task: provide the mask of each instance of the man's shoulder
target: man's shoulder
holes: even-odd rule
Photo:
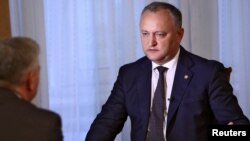
[[[36,107],[36,112],[39,117],[39,115],[42,116],[43,114],[44,118],[48,118],[55,119],[60,117],[58,113],[55,112],[48,109],[40,108]]]
[[[137,75],[143,72],[147,71],[151,68],[152,64],[150,60],[146,57],[143,57],[133,62],[129,63],[126,64],[120,67],[119,70],[118,76],[122,76],[127,78],[125,79],[131,80],[129,79],[134,79]]]
[[[17,128],[17,130],[27,129],[28,130],[32,129],[34,131],[29,131],[36,133],[41,130],[55,128],[60,128],[61,126],[61,120],[60,116],[56,113],[52,111],[45,109],[40,108],[31,103],[21,99],[13,99],[15,100],[10,100],[7,102],[0,104],[0,110],[5,113],[4,115],[0,117],[0,124],[5,128],[10,130],[14,128]],[[14,124],[13,125],[14,121],[19,124]]]
[[[1,126],[0,131],[4,131],[8,134],[1,136],[0,134],[0,140],[2,140],[7,139],[11,141],[18,140],[24,140],[28,138],[32,140],[41,141],[54,140],[54,138],[58,138],[55,140],[61,140],[62,136],[61,129],[62,125],[60,116],[57,114],[51,111],[44,109],[39,108],[34,105],[31,103],[21,100],[17,101],[11,104],[5,106],[9,107],[9,109],[4,111],[5,115],[0,117],[0,122]],[[13,129],[15,131],[16,131],[14,136],[13,131]],[[30,133],[27,136],[26,133]]]
[[[137,69],[143,67],[147,67],[151,65],[151,61],[145,56],[141,58],[140,58],[137,60],[133,62],[125,64],[122,66],[121,65],[121,69],[133,69],[131,70]]]
[[[46,120],[44,121],[51,120],[60,120],[60,118],[59,114],[55,112],[48,109],[38,107],[35,105],[31,103],[25,103],[27,104],[26,107],[26,111],[32,113],[33,118],[39,120]],[[24,106],[23,108],[25,108]]]
[[[183,50],[183,56],[180,57],[182,57],[182,61],[185,60],[185,61],[190,60],[192,60],[189,62],[193,62],[192,63],[199,66],[200,65],[204,67],[206,66],[207,67],[216,67],[214,66],[220,67],[224,67],[224,66],[220,61],[212,59],[208,59],[204,57],[200,56],[185,50]]]
[[[10,100],[3,105],[2,104],[2,108],[6,107],[5,109],[9,111],[8,113],[11,115],[11,113],[20,117],[23,117],[28,116],[34,120],[40,120],[40,121],[44,119],[58,119],[60,116],[56,113],[48,109],[41,108],[37,106],[30,102],[28,102],[24,100],[17,98],[16,99]]]

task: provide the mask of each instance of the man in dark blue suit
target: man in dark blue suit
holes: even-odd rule
[[[193,54],[187,51],[180,45],[184,32],[182,25],[182,19],[181,12],[175,7],[167,3],[159,2],[153,2],[143,9],[140,22],[141,39],[144,52],[146,56],[132,63],[125,65],[120,68],[118,76],[110,96],[107,101],[103,106],[101,111],[92,124],[86,137],[86,141],[113,141],[118,133],[120,133],[128,116],[131,120],[131,141],[144,141],[149,140],[151,111],[156,87],[159,74],[156,68],[159,66],[163,66],[169,69],[165,73],[165,107],[164,116],[165,122],[161,123],[164,126],[162,132],[165,138],[161,140],[174,141],[207,141],[208,126],[211,124],[221,124],[225,125],[230,124],[249,124],[249,120],[243,113],[238,103],[236,98],[233,94],[233,90],[224,73],[224,66],[219,62],[206,59]],[[160,141],[155,139],[150,138],[151,141]]]

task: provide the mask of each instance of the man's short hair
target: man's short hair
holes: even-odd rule
[[[3,81],[13,84],[20,84],[22,80],[23,75],[30,69],[31,69],[37,65],[39,65],[38,59],[39,51],[39,46],[35,41],[30,38],[24,37],[13,37],[7,39],[1,40],[0,45],[0,80]]]
[[[179,9],[172,5],[168,3],[164,2],[153,2],[151,3],[145,7],[144,8],[142,11],[141,15],[143,15],[143,13],[147,11],[156,12],[163,9],[169,10],[172,15],[173,15],[176,25],[181,27],[182,25],[182,15]]]

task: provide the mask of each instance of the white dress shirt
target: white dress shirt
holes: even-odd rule
[[[163,124],[165,125],[163,127],[164,137],[166,137],[166,128],[167,114],[169,106],[171,95],[173,84],[175,74],[177,65],[177,63],[179,56],[180,50],[180,48],[174,58],[169,61],[161,66],[163,66],[169,69],[164,73],[166,84],[165,88],[166,90],[166,104],[167,108],[165,112],[165,119]],[[158,70],[155,68],[161,65],[155,64],[157,63],[152,62],[152,71],[151,88],[151,109],[152,111],[152,106],[154,95],[156,88],[158,82],[159,74]]]

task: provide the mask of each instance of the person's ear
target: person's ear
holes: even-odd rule
[[[31,71],[27,74],[26,83],[26,87],[27,91],[32,91],[34,88],[34,73],[35,72]]]
[[[37,75],[38,75],[35,71],[31,71],[29,72],[28,72],[26,77],[25,84],[26,94],[26,98],[27,100],[31,100],[35,97],[37,89],[38,82],[36,74]]]
[[[184,27],[183,29],[182,27],[178,29],[177,34],[178,37],[177,37],[180,43],[182,39],[184,34]]]

